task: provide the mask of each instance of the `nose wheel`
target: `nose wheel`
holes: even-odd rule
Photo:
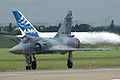
[[[25,56],[27,65],[26,68],[26,70],[31,70],[31,69],[35,70],[37,67],[35,55],[33,55],[33,62],[32,59],[31,54],[26,54]]]
[[[31,66],[26,66],[26,70],[31,70]]]

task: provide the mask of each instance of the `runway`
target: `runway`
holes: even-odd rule
[[[28,71],[6,71],[2,72],[1,70],[0,75],[0,80],[120,80],[120,68],[101,68],[97,69],[64,69],[52,70],[54,69],[50,70],[44,70]]]

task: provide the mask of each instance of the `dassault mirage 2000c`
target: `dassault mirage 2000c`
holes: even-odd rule
[[[85,51],[102,50],[107,50],[109,49],[93,48],[80,48],[80,41],[76,38],[74,38],[74,35],[71,35],[71,31],[72,17],[73,19],[72,15],[72,11],[69,11],[66,17],[65,18],[64,23],[60,28],[57,33],[53,38],[47,38],[39,37],[38,32],[33,26],[24,16],[20,11],[13,11],[13,14],[19,27],[20,27],[21,33],[22,31],[25,35],[18,44],[19,45],[14,46],[13,48],[8,51],[15,54],[23,54],[25,55],[26,63],[27,63],[26,70],[31,70],[31,69],[35,70],[37,67],[35,55],[38,54],[52,54],[59,53],[63,54],[68,53],[68,57],[67,64],[68,68],[72,68],[73,64],[72,59],[72,51]],[[33,61],[32,59],[33,56]]]

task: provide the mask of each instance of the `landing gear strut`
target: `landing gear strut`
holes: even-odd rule
[[[35,70],[37,66],[36,61],[35,55],[33,55],[32,67],[33,70]]]
[[[27,65],[26,68],[26,70],[31,70],[31,69],[35,70],[37,66],[36,63],[36,59],[34,54],[33,57],[33,62],[32,59],[31,54],[26,54],[25,56]]]
[[[72,59],[72,51],[69,51],[68,56],[67,64],[68,68],[72,68],[73,64]]]
[[[25,55],[26,61],[26,63],[29,65],[26,66],[26,70],[31,70],[31,62],[32,60],[31,55],[27,54]]]

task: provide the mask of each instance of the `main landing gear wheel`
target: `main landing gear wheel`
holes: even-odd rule
[[[72,68],[73,64],[74,63],[69,60],[67,62],[67,64],[68,68]]]
[[[69,51],[67,63],[68,68],[72,68],[73,67],[72,56],[72,51]]]

